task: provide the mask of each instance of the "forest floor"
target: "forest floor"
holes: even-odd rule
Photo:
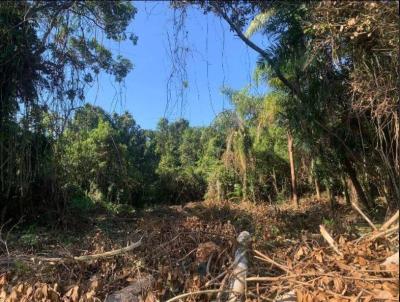
[[[96,208],[87,215],[72,216],[65,229],[52,229],[36,226],[17,228],[8,233],[7,242],[8,253],[0,254],[0,301],[102,301],[111,293],[150,276],[153,281],[150,287],[137,301],[165,301],[179,294],[212,289],[217,290],[226,288],[236,248],[236,237],[242,231],[249,231],[252,237],[249,259],[247,301],[271,301],[286,291],[296,301],[399,301],[398,265],[381,266],[386,258],[398,250],[398,235],[392,226],[387,233],[372,230],[360,215],[349,206],[339,202],[333,210],[327,201],[308,198],[298,208],[287,205],[272,206],[268,204],[195,202],[177,206],[158,206],[131,213],[111,213],[103,208]],[[141,239],[141,246],[116,256],[87,261],[73,261],[72,256],[97,254],[124,247]],[[215,301],[216,294],[203,293],[189,296],[178,301]],[[334,238],[338,252],[331,247],[320,233],[320,225],[324,225],[329,234]],[[5,235],[3,230],[1,248],[5,252]]]

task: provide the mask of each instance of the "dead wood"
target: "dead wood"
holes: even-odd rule
[[[386,230],[391,225],[395,222],[398,221],[399,217],[399,209],[395,214],[382,225],[380,229],[382,231]]]
[[[155,280],[154,280],[153,276],[149,275],[148,276],[140,278],[130,285],[118,291],[113,293],[106,298],[104,302],[136,302],[143,301],[143,297],[151,289],[154,284]]]
[[[89,261],[98,259],[103,258],[115,256],[128,252],[142,245],[142,241],[140,238],[140,240],[129,245],[125,247],[118,249],[101,253],[89,255],[85,255],[72,257],[50,257],[52,258],[44,257],[33,257],[33,258],[41,261],[52,262],[76,261]]]
[[[230,289],[231,293],[228,300],[229,302],[240,301],[244,296],[246,289],[246,279],[248,271],[248,267],[247,250],[251,239],[250,232],[244,231],[239,234],[237,241],[239,245],[235,253],[235,261],[233,261],[237,264],[233,267],[233,271],[232,275],[233,279],[230,283]]]
[[[185,293],[174,297],[164,302],[171,302],[180,300],[187,297],[203,294],[208,294],[224,292],[227,293],[231,293],[231,291],[222,291],[218,289],[216,290],[210,289],[212,290],[204,290],[193,292]]]
[[[289,269],[285,266],[281,264],[278,263],[267,256],[259,251],[255,250],[253,251],[260,256],[255,258],[257,258],[265,261],[269,263],[274,265],[284,271],[290,274],[291,273]]]
[[[16,295],[18,301],[37,292],[47,299],[56,294],[58,298],[50,301],[78,301],[82,297],[82,302],[107,301],[141,301],[227,301],[230,297],[232,282],[240,276],[241,270],[234,271],[239,261],[233,258],[235,245],[233,241],[237,230],[230,222],[222,223],[216,214],[215,220],[210,219],[210,207],[196,209],[196,216],[173,217],[168,219],[149,213],[143,219],[139,219],[135,227],[145,233],[142,247],[134,253],[126,253],[114,258],[89,263],[79,262],[74,257],[48,258],[46,262],[38,256],[33,263],[27,254],[12,253],[12,258],[35,271],[40,271],[53,261],[55,265],[51,268],[66,279],[71,278],[74,287],[57,287],[49,282],[33,284],[12,281],[13,275],[6,275],[2,285],[2,277],[0,273],[0,301],[3,288],[6,292],[6,297]],[[398,250],[398,243],[396,219],[390,218],[393,222],[384,230],[380,229],[363,236],[362,240],[356,240],[353,233],[343,233],[332,242],[344,256],[340,256],[330,245],[321,240],[322,234],[313,234],[309,232],[318,228],[315,215],[326,215],[318,208],[305,216],[308,207],[303,203],[301,209],[282,208],[281,213],[272,212],[269,207],[254,206],[230,205],[231,211],[237,208],[246,213],[251,213],[250,217],[266,232],[272,224],[284,232],[287,225],[292,230],[297,230],[296,220],[289,219],[283,223],[286,211],[293,215],[301,214],[301,225],[314,224],[307,232],[302,233],[300,241],[298,237],[282,236],[273,237],[269,234],[254,237],[254,257],[245,277],[245,295],[241,291],[238,296],[245,296],[247,301],[278,301],[290,292],[290,299],[295,295],[296,300],[304,302],[314,299],[319,301],[394,300],[398,299],[398,270],[395,264],[386,265],[385,259],[396,261],[396,255],[392,254]],[[138,293],[134,283],[151,273],[155,280],[148,293],[148,286]],[[94,274],[99,283],[93,287],[92,281],[75,281],[69,276],[77,273],[91,277],[94,268],[100,272]],[[104,243],[110,242],[108,237],[95,238],[95,250],[103,252]],[[201,275],[198,269],[199,260],[208,264],[208,274]],[[386,236],[387,240],[372,241],[373,236]],[[92,243],[79,247],[88,250],[94,250]],[[85,255],[86,259],[96,258],[104,254]],[[211,241],[218,246],[218,250],[205,248],[212,245]],[[217,215],[228,213],[226,208],[223,212],[217,207]],[[117,250],[108,252],[104,255],[114,254]],[[97,246],[97,242],[101,242],[101,249]],[[8,287],[9,282],[15,287]]]
[[[320,232],[323,237],[337,254],[343,257],[343,253],[339,250],[336,243],[329,233],[328,232],[323,225],[320,225]]]
[[[374,234],[370,237],[368,239],[372,241],[390,234],[395,232],[399,230],[399,225],[395,225],[397,226],[391,228]]]
[[[373,230],[377,231],[377,229],[375,225],[373,223],[363,211],[353,202],[351,203],[353,207],[364,219],[371,227]]]
[[[399,251],[396,252],[396,253],[392,255],[387,258],[386,259],[382,264],[383,266],[387,266],[391,264],[395,264],[399,265]]]

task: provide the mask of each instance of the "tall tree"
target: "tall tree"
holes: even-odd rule
[[[84,97],[85,87],[93,82],[97,75],[102,71],[115,76],[116,81],[121,81],[132,68],[131,62],[120,56],[115,57],[104,45],[102,37],[118,41],[130,38],[135,44],[136,36],[125,30],[137,11],[130,2],[118,1],[114,2],[92,1],[2,1],[0,5],[0,40],[2,51],[0,57],[0,156],[1,184],[0,199],[4,200],[2,211],[6,212],[8,207],[14,207],[16,199],[20,205],[20,214],[34,208],[33,204],[52,203],[63,196],[56,171],[57,161],[54,157],[58,154],[52,150],[52,140],[61,134],[72,111]],[[53,189],[41,188],[50,183]],[[47,129],[39,125],[49,125]],[[38,142],[46,140],[43,144]]]

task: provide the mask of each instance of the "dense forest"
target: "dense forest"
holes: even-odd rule
[[[1,1],[0,9],[0,226],[7,224],[7,229],[23,217],[25,224],[37,220],[41,224],[67,228],[71,215],[87,215],[91,209],[102,207],[114,213],[162,205],[183,204],[193,201],[211,200],[217,203],[283,205],[299,208],[308,197],[326,201],[324,208],[334,212],[340,205],[356,203],[374,220],[393,215],[400,205],[399,2],[392,1],[170,1],[170,8],[180,14],[192,8],[216,16],[228,24],[233,34],[259,56],[252,80],[259,85],[270,87],[264,95],[255,94],[248,86],[238,90],[222,86],[221,92],[230,102],[229,108],[219,113],[209,126],[194,127],[185,119],[160,118],[156,129],[143,129],[129,112],[118,114],[94,105],[85,92],[102,73],[113,76],[116,82],[123,82],[129,72],[135,72],[133,62],[107,48],[104,40],[117,41],[131,40],[133,48],[140,40],[140,33],[128,32],[127,28],[137,13],[134,2],[117,1]],[[255,43],[255,36],[270,41],[267,48]]]
[[[104,32],[107,38],[116,40],[131,39],[135,44],[137,36],[125,32],[128,22],[136,15],[133,3],[69,2],[20,2],[2,2],[1,133],[0,151],[2,218],[47,214],[59,217],[71,206],[81,203],[86,199],[96,199],[118,204],[137,206],[152,202],[180,202],[208,198],[282,202],[290,196],[296,203],[303,194],[327,192],[332,200],[337,196],[356,198],[370,210],[380,205],[394,209],[399,206],[400,195],[399,156],[398,31],[397,3],[391,2],[317,4],[268,2],[235,3],[193,2],[206,12],[214,11],[229,22],[245,43],[251,43],[251,36],[257,32],[275,40],[269,49],[257,49],[261,56],[253,76],[260,82],[266,82],[273,89],[262,97],[225,88],[224,92],[230,99],[234,109],[220,113],[210,127],[192,128],[185,119],[172,122],[161,118],[156,131],[141,129],[130,114],[109,115],[100,108],[83,104],[85,88],[101,70],[115,76],[116,81],[122,81],[133,65],[124,57],[115,57],[96,37],[93,26]],[[175,2],[176,9],[186,9],[187,4]]]

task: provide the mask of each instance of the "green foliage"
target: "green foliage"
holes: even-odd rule
[[[243,199],[257,200],[274,199],[281,192],[287,192],[287,156],[285,147],[284,130],[279,124],[278,113],[278,98],[273,95],[265,97],[253,96],[245,90],[237,92],[226,88],[226,94],[230,96],[234,109],[223,113],[217,117],[210,127],[192,128],[186,120],[169,121],[161,118],[156,131],[142,131],[128,113],[110,115],[100,108],[88,104],[78,110],[57,144],[60,155],[64,187],[69,188],[71,198],[70,205],[71,209],[90,210],[94,202],[115,213],[122,211],[125,205],[137,207],[146,203],[161,202],[182,202],[206,198],[229,199],[239,202]]]
[[[180,201],[198,200],[203,197],[205,190],[205,181],[201,169],[198,167],[202,150],[200,143],[202,133],[202,129],[190,128],[187,120],[179,120],[173,123],[169,123],[167,119],[161,119],[158,125],[156,137],[156,153],[160,158],[156,171],[159,178],[159,185],[164,196],[169,201]]]
[[[81,196],[77,196],[71,197],[70,205],[70,209],[77,212],[81,214],[87,214],[90,210],[94,209],[94,201],[87,196],[83,195]]]
[[[128,114],[108,116],[101,108],[86,105],[78,111],[62,138],[60,148],[62,148],[61,163],[65,177],[69,184],[77,186],[93,199],[109,201],[118,204],[123,203],[138,204],[143,188],[143,170],[142,161],[145,155],[145,139],[143,131],[138,127],[132,117]]]
[[[84,92],[87,86],[92,84],[94,78],[101,72],[109,73],[119,82],[124,79],[133,66],[129,60],[120,56],[114,56],[106,46],[107,39],[119,41],[130,39],[135,43],[136,37],[126,31],[128,25],[135,15],[136,11],[131,2],[121,1],[2,1],[0,5],[0,36],[1,40],[0,69],[0,198],[2,202],[0,209],[2,215],[17,217],[23,215],[34,216],[45,209],[50,216],[62,213],[69,197],[65,193],[64,185],[68,185],[71,177],[78,182],[79,174],[67,175],[68,183],[64,184],[66,173],[76,171],[76,167],[59,166],[64,149],[61,142],[64,138],[60,137],[69,118],[71,110],[84,99]],[[68,154],[71,158],[81,160],[76,164],[85,167],[85,175],[91,164],[94,169],[104,164],[104,160],[99,163],[92,161],[91,155],[99,155],[101,146],[96,149],[93,145],[99,142],[107,144],[112,131],[104,125],[97,130],[83,138],[85,141],[69,147]],[[82,148],[89,156],[78,157],[78,153]],[[89,160],[88,164],[83,166],[83,160]]]
[[[247,88],[237,91],[224,87],[223,92],[230,100],[232,109],[220,113],[209,127],[191,127],[187,120],[160,120],[156,130],[142,130],[129,113],[109,114],[99,107],[86,104],[81,107],[85,90],[102,71],[121,83],[133,66],[130,61],[106,48],[107,40],[121,41],[129,39],[135,44],[138,38],[126,29],[137,12],[130,1],[6,1],[0,3],[0,35],[1,39],[0,68],[0,181],[1,217],[45,214],[46,218],[57,218],[67,211],[85,213],[99,205],[114,213],[132,212],[141,205],[158,202],[182,202],[204,198],[277,202],[281,203],[287,200],[290,190],[290,171],[288,155],[288,133],[293,137],[295,170],[299,194],[309,194],[319,186],[337,196],[347,189],[354,189],[359,199],[368,207],[373,208],[375,200],[382,196],[393,209],[400,199],[399,133],[397,77],[399,31],[395,3],[337,2],[325,7],[318,2],[212,1],[193,1],[207,12],[213,11],[231,21],[238,31],[247,28],[245,36],[250,37],[256,33],[269,39],[270,44],[258,61],[254,76],[258,84],[267,83],[270,89],[266,95],[252,95]],[[37,244],[37,238],[28,232],[23,239],[30,245]],[[181,84],[187,89],[187,80]],[[174,4],[183,7],[188,3]]]
[[[21,235],[20,240],[24,245],[29,246],[36,246],[39,242],[39,235],[37,234],[37,230],[36,225],[32,224],[24,230],[23,234]]]
[[[334,226],[335,222],[333,219],[329,218],[324,218],[322,222],[323,225],[329,228],[332,228]]]
[[[398,129],[398,118],[391,118],[397,114],[392,109],[398,107],[398,95],[389,97],[390,91],[394,91],[396,74],[393,63],[397,60],[399,32],[395,4],[352,2],[336,3],[329,7],[316,2],[299,2],[293,3],[277,2],[267,6],[255,4],[258,13],[249,26],[248,33],[258,32],[269,38],[272,42],[265,54],[260,57],[255,75],[258,82],[267,81],[274,91],[280,94],[280,118],[284,126],[288,128],[294,136],[297,154],[296,165],[299,169],[296,174],[300,175],[299,186],[305,188],[310,184],[312,178],[316,178],[327,187],[331,187],[337,190],[343,177],[349,177],[356,189],[358,197],[369,208],[377,191],[371,190],[371,179],[378,180],[382,184],[380,190],[390,189],[387,195],[390,206],[398,207],[398,190],[399,168],[398,161],[394,158],[399,156],[398,135],[393,129]],[[232,5],[227,5],[226,11],[235,25],[242,29],[244,24],[235,20],[243,20],[252,15],[244,8],[239,10]],[[282,76],[295,87],[295,91],[281,81]],[[376,15],[379,11],[383,23],[376,23]],[[313,172],[308,168],[314,162]],[[391,65],[386,65],[390,56]],[[377,174],[384,170],[388,174]],[[392,143],[393,148],[386,148]],[[279,78],[277,70],[282,74]],[[381,52],[377,49],[387,49]],[[381,141],[392,142],[387,144]]]
[[[255,201],[262,200],[273,200],[281,191],[287,192],[288,160],[285,130],[279,118],[280,100],[278,93],[271,93],[265,96],[252,96],[247,90],[235,91],[225,88],[224,92],[231,99],[234,109],[226,112],[217,117],[213,126],[222,138],[222,142],[219,146],[220,153],[216,155],[216,162],[213,166],[213,171],[208,172],[208,198],[226,199],[225,198],[237,200],[247,199]]]
[[[18,260],[15,260],[13,269],[15,273],[16,274],[20,276],[28,275],[32,272],[32,268],[27,265],[26,262]]]

